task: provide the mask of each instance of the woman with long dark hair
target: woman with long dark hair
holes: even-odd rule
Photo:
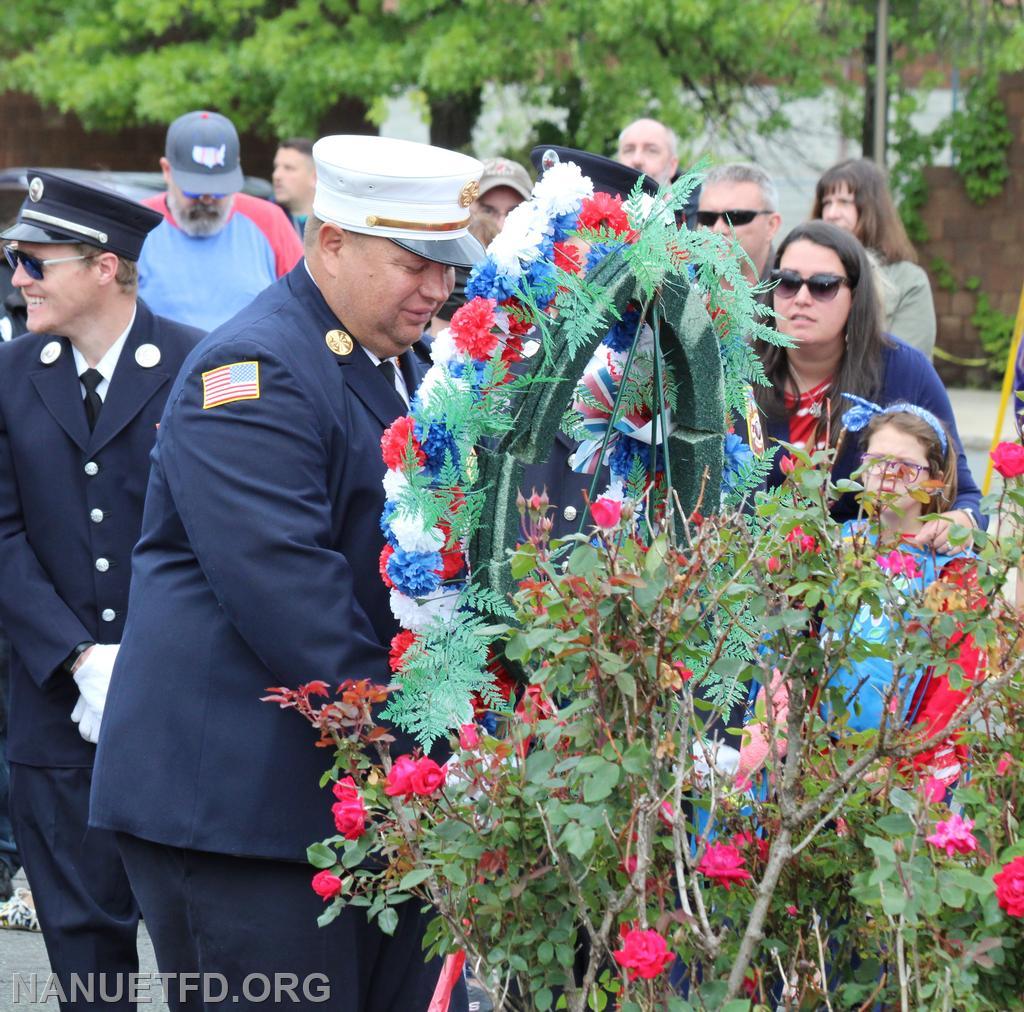
[[[776,329],[793,340],[787,349],[759,342],[755,345],[771,385],[755,388],[755,397],[764,416],[767,436],[809,449],[839,446],[842,414],[852,405],[843,395],[852,394],[884,405],[901,400],[926,407],[949,427],[957,446],[958,490],[953,509],[923,526],[915,540],[941,549],[947,545],[950,522],[973,527],[980,521],[980,492],[966,463],[947,393],[934,368],[919,351],[884,333],[871,265],[863,247],[852,234],[822,221],[810,221],[791,230],[777,251],[772,277],[776,283],[772,293]],[[849,440],[840,447],[833,469],[834,480],[848,478],[857,466],[857,447]],[[831,512],[839,522],[853,518],[859,509],[852,496],[846,494],[836,502]],[[769,479],[769,487],[781,485],[782,475],[777,458]]]
[[[812,219],[821,219],[854,234],[874,257],[879,291],[884,313],[883,328],[931,358],[936,338],[936,320],[931,287],[927,274],[917,263],[917,256],[897,212],[881,168],[872,161],[863,158],[843,161],[827,170],[818,181],[811,215]]]

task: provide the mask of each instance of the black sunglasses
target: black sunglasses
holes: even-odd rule
[[[794,298],[805,284],[811,296],[816,302],[828,302],[833,300],[842,286],[853,287],[847,277],[828,273],[818,273],[806,278],[794,271],[788,270],[772,269],[770,278],[776,283],[775,292],[784,298]]]
[[[44,275],[44,267],[51,264],[91,259],[99,254],[94,253],[58,258],[52,258],[43,260],[6,245],[4,251],[5,258],[12,271],[16,271],[20,263],[29,276],[35,280],[42,280]]]
[[[756,216],[774,213],[769,210],[738,210],[706,211],[697,211],[696,216],[697,221],[700,226],[711,228],[715,226],[720,218],[724,218],[728,226],[742,226],[751,223]]]

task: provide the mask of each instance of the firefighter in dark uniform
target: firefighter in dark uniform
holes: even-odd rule
[[[474,158],[388,137],[323,137],[314,147],[317,176],[314,216],[307,224],[304,261],[198,346],[181,371],[160,424],[141,540],[135,554],[129,617],[111,685],[93,784],[91,823],[115,832],[163,972],[218,974],[237,1010],[260,1007],[244,985],[251,974],[288,975],[321,988],[320,1008],[350,1012],[425,1012],[438,979],[440,960],[423,963],[424,917],[417,902],[402,903],[393,937],[368,922],[364,908],[348,906],[329,926],[316,927],[324,902],[311,890],[306,846],[334,833],[329,793],[318,786],[326,760],[309,725],[295,714],[260,701],[269,686],[361,678],[389,682],[388,645],[397,628],[378,569],[383,504],[381,434],[406,408],[427,365],[419,337],[452,289],[455,266],[471,266],[484,252],[466,229],[482,166]],[[171,1008],[206,1008],[202,995],[171,990]],[[451,1009],[466,1009],[465,988],[459,985]]]
[[[136,298],[136,265],[146,234],[162,220],[158,214],[115,193],[43,171],[29,171],[29,193],[16,223],[1,235],[14,284],[26,298],[28,335],[0,346],[0,621],[12,645],[9,739],[12,822],[54,972],[68,994],[72,975],[131,973],[138,969],[135,942],[138,911],[112,834],[87,828],[90,780],[107,685],[127,614],[131,552],[139,536],[150,455],[163,405],[179,366],[202,334],[154,315]],[[127,994],[117,997],[110,977],[109,1004],[128,1007]]]

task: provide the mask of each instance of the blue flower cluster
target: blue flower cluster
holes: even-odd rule
[[[621,319],[615,323],[605,336],[602,343],[615,352],[626,352],[633,345],[640,323],[640,315],[638,309],[632,306],[628,306],[622,315]]]
[[[619,478],[623,481],[627,481],[633,468],[634,460],[639,459],[645,469],[649,469],[651,450],[649,445],[624,434],[619,434],[611,453],[609,460],[609,467],[613,476]],[[656,459],[656,465],[661,462]]]
[[[391,518],[397,509],[397,502],[387,499],[385,503],[379,522],[380,528],[383,534],[394,547],[395,543],[390,527]]]
[[[424,597],[436,591],[440,585],[440,577],[436,571],[442,570],[443,562],[439,552],[408,552],[396,547],[387,564],[387,572],[396,589],[408,597]]]
[[[754,457],[752,450],[736,433],[728,433],[725,439],[724,446],[724,463],[722,479],[723,492],[729,493],[738,487],[741,469],[753,461]]]
[[[460,462],[460,454],[454,434],[441,421],[431,421],[424,432],[422,423],[416,422],[416,435],[426,456],[426,469],[431,476],[436,478],[444,466],[447,452],[453,465],[458,467]]]
[[[473,268],[465,288],[465,293],[467,301],[477,297],[493,298],[500,303],[516,294],[517,280],[497,272],[497,266],[493,260],[488,258]]]
[[[575,209],[562,215],[551,218],[549,224],[552,229],[553,242],[561,242],[568,238],[575,230],[580,208],[578,205]]]

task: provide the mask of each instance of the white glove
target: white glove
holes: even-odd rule
[[[97,718],[102,715],[111,674],[120,644],[94,644],[87,652],[84,660],[72,675],[87,707],[95,711]]]
[[[80,695],[71,715],[72,721],[78,725],[79,733],[85,740],[95,744],[98,740],[101,718],[86,702],[84,698]]]

